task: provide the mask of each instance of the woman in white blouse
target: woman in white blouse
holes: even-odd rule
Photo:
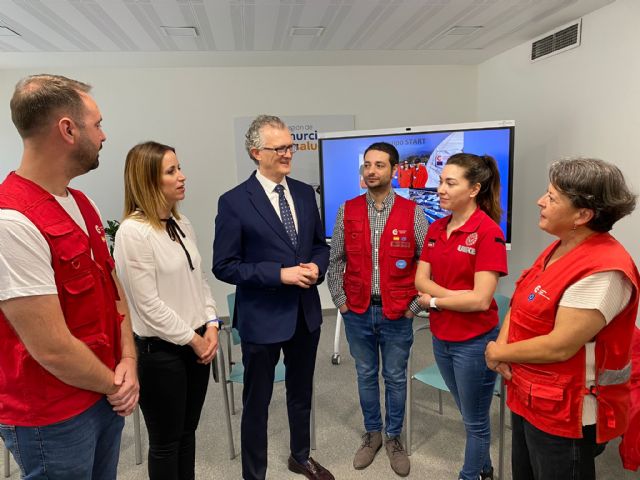
[[[185,197],[185,179],[173,148],[154,142],[146,142],[133,147],[127,155],[125,167],[125,215],[116,236],[114,254],[118,276],[121,280],[129,303],[139,360],[140,403],[149,435],[148,471],[151,480],[185,480],[194,478],[195,452],[195,433],[206,394],[211,363],[217,350],[219,322],[211,292],[201,270],[201,257],[197,249],[194,231],[188,219],[177,212],[177,203]]]

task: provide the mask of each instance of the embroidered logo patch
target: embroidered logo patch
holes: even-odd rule
[[[478,236],[476,232],[473,232],[467,236],[465,243],[468,246],[472,246],[477,242]]]

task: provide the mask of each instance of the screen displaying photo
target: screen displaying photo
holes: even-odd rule
[[[442,169],[451,155],[462,152],[480,155],[486,154],[495,157],[500,172],[501,184],[501,205],[504,213],[500,224],[506,239],[510,244],[511,196],[511,185],[513,162],[513,145],[514,123],[502,121],[467,124],[429,127],[410,127],[392,130],[340,132],[322,135],[319,141],[321,176],[321,206],[326,238],[331,238],[338,207],[347,200],[365,192],[366,188],[362,176],[364,152],[369,145],[376,142],[387,142],[397,147],[400,157],[398,169],[392,180],[392,185],[396,193],[414,201],[422,207],[429,223],[450,213],[440,208],[437,190]]]

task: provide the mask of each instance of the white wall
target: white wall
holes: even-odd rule
[[[594,156],[619,165],[636,193],[640,193],[640,173],[637,142],[640,135],[640,57],[636,49],[640,44],[640,3],[636,0],[618,0],[612,4],[583,17],[582,42],[578,48],[533,63],[529,63],[530,43],[519,46],[480,65],[478,71],[478,118],[507,118],[516,120],[513,231],[513,245],[509,262],[511,274],[503,285],[503,290],[510,294],[521,269],[527,268],[552,238],[537,229],[538,211],[535,203],[548,184],[547,167],[551,161],[561,156],[574,155]],[[636,212],[618,223],[612,232],[639,262],[640,254],[638,218],[640,214]]]
[[[122,173],[126,152],[137,142],[152,139],[175,146],[187,177],[187,198],[180,209],[194,222],[205,269],[209,271],[211,263],[211,246],[218,196],[237,184],[235,157],[245,153],[233,151],[233,117],[266,113],[285,115],[328,114],[354,114],[357,129],[366,129],[476,121],[476,66],[405,66],[379,67],[363,67],[157,68],[67,69],[46,70],[90,83],[104,118],[103,125],[108,138],[101,154],[101,164],[99,169],[75,180],[72,185],[85,191],[96,201],[105,219],[120,218],[123,198]],[[21,143],[9,117],[8,105],[15,83],[23,76],[41,72],[40,68],[29,70],[0,70],[0,105],[4,106],[0,121],[0,178],[17,167],[21,153]],[[226,296],[233,288],[214,280],[210,274],[212,287],[222,315],[227,313]],[[325,285],[321,291],[324,308],[333,307]]]

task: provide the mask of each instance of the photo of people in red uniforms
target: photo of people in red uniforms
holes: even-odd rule
[[[428,177],[428,173],[426,167],[423,163],[417,161],[413,166],[413,178],[412,187],[422,189],[426,188]]]
[[[401,188],[410,188],[412,184],[413,178],[413,170],[410,166],[408,161],[403,161],[398,169],[398,173],[397,174],[399,186]]]

